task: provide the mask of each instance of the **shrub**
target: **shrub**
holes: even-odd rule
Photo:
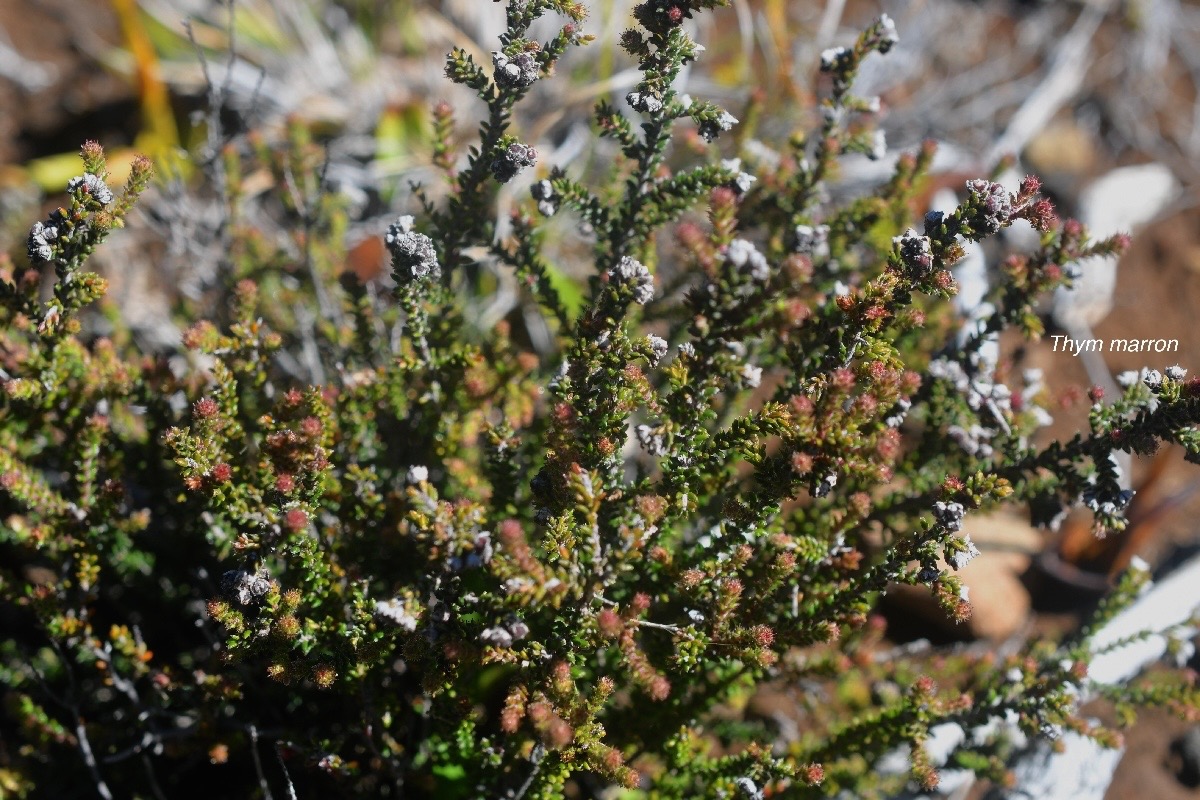
[[[4,395],[0,413],[0,490],[4,617],[13,634],[1,647],[6,703],[3,785],[16,796],[397,796],[550,798],[607,795],[610,785],[653,797],[876,795],[939,780],[925,743],[937,723],[974,728],[1006,715],[1030,736],[1079,730],[1112,745],[1117,735],[1077,716],[1094,627],[1061,644],[1041,643],[1006,661],[962,654],[936,662],[880,658],[874,603],[891,583],[925,585],[955,620],[971,614],[967,588],[955,573],[979,551],[961,529],[966,514],[1024,502],[1047,518],[1081,502],[1094,512],[1097,532],[1121,530],[1126,502],[1113,452],[1149,453],[1169,441],[1200,455],[1200,391],[1177,368],[1153,373],[1092,410],[1089,432],[1042,448],[1033,442],[1044,417],[1037,385],[1007,388],[988,349],[1003,329],[1039,336],[1038,297],[1069,281],[1079,260],[1122,249],[1123,238],[1091,243],[1079,223],[1059,223],[1033,177],[1013,192],[990,180],[969,181],[962,205],[909,225],[933,146],[899,156],[891,179],[871,195],[837,202],[826,192],[844,154],[883,155],[870,101],[850,92],[860,62],[898,40],[886,15],[848,47],[826,51],[819,131],[794,134],[778,152],[756,142],[724,108],[677,93],[674,79],[700,52],[682,23],[723,1],[642,2],[621,43],[642,70],[626,114],[601,101],[595,122],[621,152],[615,172],[598,188],[552,167],[500,232],[492,218],[498,187],[539,162],[510,126],[513,108],[583,35],[584,7],[566,0],[514,0],[491,69],[459,50],[447,57],[447,77],[474,90],[487,107],[477,143],[456,159],[450,108],[436,109],[434,153],[450,191],[389,227],[390,292],[340,276],[346,212],[320,182],[320,153],[298,126],[280,150],[248,138],[224,152],[230,247],[211,315],[184,335],[187,360],[140,351],[120,319],[89,312],[106,287],[84,264],[151,181],[148,162],[138,161],[123,192],[109,191],[103,152],[89,143],[67,206],[32,228],[27,259],[9,262],[2,286]],[[1001,278],[969,326],[950,303],[963,247],[1020,222],[1040,231],[1040,249],[1004,261]],[[769,678],[811,687],[803,738],[774,751],[764,730],[721,713]],[[542,315],[552,344],[538,351],[520,313],[484,330],[475,311],[489,290],[478,263],[487,257],[512,270]],[[245,224],[236,209],[251,164],[292,181],[286,246]],[[567,235],[534,213],[578,220],[590,245],[584,303],[574,308],[564,265],[550,260],[547,239]],[[1007,745],[1002,731],[963,743],[957,762],[1002,779]],[[1170,672],[1122,699],[1195,706],[1189,682]],[[912,771],[897,778],[876,769],[880,757],[908,745]],[[1146,579],[1131,571],[1098,618],[1114,615]],[[529,39],[531,24],[551,11],[567,20],[548,42]],[[676,130],[694,130],[687,148],[671,148]],[[39,294],[47,266],[54,266],[52,297]]]

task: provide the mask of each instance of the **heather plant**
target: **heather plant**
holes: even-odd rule
[[[850,45],[823,54],[819,125],[771,150],[724,109],[676,91],[679,72],[701,52],[684,23],[722,0],[645,1],[620,43],[641,69],[626,112],[601,101],[595,123],[620,154],[607,183],[544,163],[512,126],[513,109],[571,48],[586,43],[583,5],[565,0],[514,0],[490,66],[456,50],[446,59],[448,79],[472,88],[486,108],[477,141],[459,156],[450,107],[434,110],[434,162],[445,172],[444,198],[415,186],[418,205],[386,230],[391,275],[366,283],[339,273],[348,212],[322,182],[321,151],[298,122],[277,147],[252,136],[219,152],[229,249],[213,291],[175,310],[212,317],[190,325],[180,354],[140,352],[123,321],[100,303],[105,281],[84,269],[88,255],[123,220],[151,177],[141,160],[121,193],[110,190],[102,151],[89,143],[67,206],[30,230],[28,254],[4,265],[0,474],[3,615],[10,634],[0,648],[6,699],[0,786],[15,797],[364,796],[553,798],[567,796],[679,797],[886,796],[912,783],[931,789],[945,760],[925,747],[932,728],[949,721],[980,732],[957,747],[952,764],[1000,781],[1021,737],[1057,737],[1070,728],[1114,745],[1120,736],[1079,716],[1079,697],[1101,691],[1127,712],[1144,703],[1196,708],[1188,676],[1167,669],[1137,686],[1090,687],[1093,633],[1134,598],[1148,574],[1130,569],[1087,627],[1062,642],[1041,642],[1006,660],[964,652],[936,660],[889,655],[873,606],[891,584],[924,585],[955,620],[970,617],[969,587],[955,574],[979,551],[962,530],[965,517],[1006,504],[1027,504],[1042,524],[1077,504],[1093,511],[1097,536],[1121,529],[1128,500],[1113,453],[1147,454],[1172,441],[1200,459],[1200,387],[1177,367],[1147,371],[1108,404],[1096,399],[1088,430],[1063,443],[1035,444],[1047,414],[1036,375],[1011,388],[987,345],[1008,328],[1039,336],[1038,298],[1071,280],[1082,260],[1122,249],[1122,237],[1092,243],[1079,223],[1059,222],[1033,177],[1012,191],[986,178],[966,183],[962,205],[913,223],[913,201],[934,155],[932,145],[898,157],[892,178],[871,195],[835,202],[828,191],[844,154],[886,155],[872,100],[851,94],[859,64],[889,51],[898,33],[885,15]],[[1019,223],[1040,233],[1037,252],[1011,257],[970,323],[950,304],[963,248]],[[548,351],[536,349],[518,313],[485,330],[473,311],[487,291],[482,258],[513,271],[553,337]],[[802,735],[777,748],[768,729],[728,713],[768,679],[804,687]],[[579,223],[589,243],[583,308],[567,303],[546,242],[562,214]],[[244,215],[243,177],[253,167],[277,176],[287,240],[270,239]],[[493,213],[499,186],[533,172],[532,193],[500,231]],[[549,41],[530,39],[531,25],[547,14],[566,19]],[[881,758],[907,747],[911,769],[901,776],[878,769]]]

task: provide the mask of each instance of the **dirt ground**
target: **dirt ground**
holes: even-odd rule
[[[83,134],[106,145],[129,144],[138,129],[137,101],[131,84],[96,63],[104,50],[121,41],[120,27],[106,0],[8,0],[0,4],[0,28],[12,48],[27,62],[19,67],[22,85],[12,79],[0,79],[0,165],[23,163],[29,159],[76,150]]]

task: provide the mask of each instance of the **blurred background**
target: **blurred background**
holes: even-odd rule
[[[240,218],[288,252],[292,215],[312,198],[288,168],[267,168],[274,156],[299,144],[315,154],[316,191],[338,195],[347,218],[334,267],[368,281],[386,280],[381,232],[399,212],[417,210],[410,184],[422,183],[436,198],[441,179],[432,166],[432,107],[444,99],[457,110],[456,138],[467,142],[478,124],[479,101],[442,77],[445,53],[460,46],[486,66],[503,25],[504,4],[477,0],[9,0],[0,4],[0,252],[22,260],[28,226],[59,202],[85,138],[104,144],[118,180],[136,151],[153,156],[161,179],[97,261],[140,348],[169,353],[188,323],[180,308],[203,309],[228,261],[229,159],[258,154],[236,183]],[[1099,237],[1132,230],[1134,244],[1120,261],[1088,263],[1078,291],[1057,295],[1044,310],[1049,335],[1085,337],[1179,340],[1172,354],[1107,352],[1077,357],[1042,343],[1000,342],[1000,377],[1041,369],[1055,418],[1045,437],[1069,436],[1086,425],[1090,386],[1117,392],[1120,372],[1179,364],[1197,374],[1200,330],[1193,320],[1200,301],[1200,2],[1180,0],[896,0],[733,0],[727,8],[693,21],[695,35],[708,51],[681,79],[681,91],[718,102],[743,119],[754,95],[762,108],[752,135],[720,142],[724,155],[769,160],[793,131],[812,129],[821,81],[816,68],[822,49],[845,43],[882,11],[894,17],[901,42],[886,58],[869,58],[855,92],[880,98],[879,127],[886,132],[891,158],[932,138],[941,147],[924,203],[950,204],[966,179],[988,173],[1006,158],[1009,175],[1039,174],[1063,217],[1077,216]],[[977,610],[969,629],[941,626],[946,639],[1005,645],[1067,628],[1135,553],[1166,571],[1199,546],[1200,483],[1176,451],[1131,463],[1128,482],[1138,490],[1126,534],[1097,542],[1086,518],[1068,518],[1057,531],[1032,528],[1026,512],[967,522],[967,530],[985,552],[964,574]],[[605,97],[621,108],[638,75],[617,45],[633,0],[593,0],[586,29],[597,41],[567,54],[556,80],[539,81],[516,118],[517,131],[540,151],[539,165],[501,191],[497,223],[502,235],[512,203],[528,201],[528,186],[556,163],[583,177],[609,174],[615,153],[591,139],[591,107]],[[1134,732],[1108,797],[1190,797],[1200,780],[1200,731],[1151,712]],[[495,266],[480,304],[481,326],[521,313],[522,298],[510,274]],[[887,608],[896,637],[942,624],[932,604],[900,592]],[[831,193],[851,194],[887,179],[891,162],[849,158]],[[996,247],[973,252],[959,279],[986,274],[1006,253],[1031,244],[1016,231]],[[749,710],[787,728],[788,689],[753,700]],[[583,244],[573,219],[553,219],[565,255]],[[676,142],[682,152],[703,151],[693,133]],[[580,274],[564,265],[564,286]]]

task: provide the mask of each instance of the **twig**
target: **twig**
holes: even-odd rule
[[[1091,41],[1113,0],[1096,0],[1087,4],[1072,28],[1062,40],[1052,57],[1050,66],[1038,88],[1033,91],[1015,114],[1003,134],[993,143],[984,160],[984,166],[995,163],[1006,154],[1021,152],[1025,146],[1075,94],[1081,86],[1090,62],[1089,51]]]
[[[287,786],[289,800],[297,800],[297,795],[286,764],[283,757],[282,750],[283,743],[277,740],[274,747],[277,759],[284,774]]]
[[[842,18],[845,6],[845,0],[828,0],[821,18],[815,38],[816,49],[819,51],[827,46],[833,39],[836,34]]]
[[[257,749],[258,741],[258,732],[256,726],[250,724],[247,728],[252,743],[252,747],[251,751],[256,772],[259,782],[260,788],[263,793],[264,800],[273,800],[273,795],[267,782],[259,754]]]
[[[100,773],[86,730],[83,720],[76,707],[75,712],[75,733],[79,748],[88,769],[96,785],[97,792],[105,800],[113,800],[113,795]]]
[[[531,757],[534,761],[533,767],[529,775],[513,797],[512,800],[522,800],[532,786],[534,781],[539,773],[545,757],[543,745],[539,744],[535,746],[532,756]]]
[[[153,792],[157,800],[167,800],[158,781],[152,760],[149,754],[143,753],[141,759],[146,772],[147,778]]]

